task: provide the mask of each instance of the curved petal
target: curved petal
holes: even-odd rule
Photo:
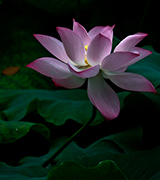
[[[80,65],[85,65],[85,51],[83,43],[81,39],[76,33],[69,29],[60,27],[57,27],[57,30],[63,42],[64,47],[68,56],[75,64]]]
[[[96,65],[91,67],[85,66],[87,67],[83,69],[76,67],[70,63],[69,62],[70,71],[75,75],[82,78],[88,78],[96,76],[99,72],[100,68],[100,65]]]
[[[72,75],[68,76],[70,77],[64,78],[52,78],[53,82],[57,85],[58,83],[58,86],[62,86],[62,87],[70,89],[77,88],[81,87],[84,83],[85,81],[86,80],[79,77]]]
[[[106,119],[107,120],[111,120],[117,117],[120,111],[120,105],[119,100],[116,94],[112,89],[105,81],[100,73],[96,76],[88,79],[88,95],[90,100],[98,109]]]
[[[38,59],[34,61],[26,66],[27,67],[31,68],[44,75],[49,77],[56,78],[66,78],[70,76],[71,74],[72,76],[72,74],[69,69],[67,64],[64,63],[56,59],[47,57],[43,57],[43,58]]]
[[[110,39],[110,40],[112,44],[113,36],[113,29],[115,26],[116,25],[111,26],[113,27],[107,26],[101,31],[101,34]]]
[[[127,37],[120,42],[116,47],[114,51],[114,52],[121,51],[130,51],[133,47],[134,49],[135,45],[139,43],[142,39],[148,35],[149,34],[143,33],[135,33],[137,34],[127,36]]]
[[[55,38],[48,36],[44,35],[34,34],[34,36],[48,51],[59,59],[62,60],[62,61],[67,63],[69,61],[69,57],[67,55],[63,46],[62,42]]]
[[[126,70],[128,67],[129,66],[144,58],[149,55],[153,53],[152,52],[148,50],[137,47],[135,47],[129,52],[138,53],[139,55],[139,56],[130,61],[122,67],[121,68],[116,70],[116,72],[122,72],[126,71]]]
[[[127,73],[129,72],[123,73],[118,72],[116,73],[111,74],[113,75],[108,75],[108,78],[115,84],[121,88],[127,90],[135,91],[152,92],[156,93],[154,86],[152,85],[150,81],[149,81],[144,77],[140,75],[132,73]]]
[[[101,65],[101,69],[105,71],[105,70],[110,71],[114,71],[121,68],[122,67],[135,58],[139,56],[139,54],[137,54],[130,52],[117,52],[113,53],[104,58]]]
[[[151,53],[152,55],[152,52],[148,50],[137,47],[135,47],[130,51],[133,52],[138,52],[139,54],[139,56],[134,59],[126,64],[125,67],[127,67],[131,65],[144,58],[150,55]]]
[[[89,44],[90,42],[91,41],[89,36],[85,28],[73,19],[73,30],[78,36],[79,34],[79,36],[83,42],[84,47],[85,46]]]
[[[101,33],[103,29],[106,29],[110,27],[111,26],[97,26],[93,28],[88,32],[90,38],[92,39],[97,35]]]
[[[93,66],[101,63],[101,62],[104,58],[105,57],[109,54],[110,54],[112,46],[111,41],[106,37],[101,34],[98,34],[91,42],[88,47],[87,54],[87,59],[89,64]]]

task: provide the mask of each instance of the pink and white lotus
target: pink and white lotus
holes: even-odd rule
[[[98,26],[91,29],[88,33],[84,27],[74,20],[73,21],[73,31],[67,28],[61,27],[56,28],[61,38],[62,42],[55,38],[49,36],[36,34],[35,37],[50,53],[54,55],[57,59],[49,57],[43,57],[32,62],[27,67],[31,68],[46,76],[51,77],[53,81],[63,87],[71,89],[73,88],[77,88],[83,85],[86,79],[88,79],[88,86],[87,88],[88,96],[93,105],[97,107],[104,117],[108,120],[114,119],[118,116],[120,109],[120,105],[118,97],[111,87],[107,83],[107,78],[120,88],[131,91],[135,91],[156,92],[151,82],[142,76],[137,74],[126,72],[127,67],[135,63],[145,57],[152,53],[149,51],[135,46],[148,34],[142,33],[138,33],[128,36],[118,44],[112,54],[111,51],[112,47],[113,31],[114,26]]]

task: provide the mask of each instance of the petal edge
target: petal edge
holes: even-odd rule
[[[98,35],[94,37],[88,47],[87,53],[87,57],[88,63],[92,66],[99,64],[101,64],[101,63],[104,58],[105,57],[109,54],[110,54],[112,46],[111,43],[110,39],[106,37],[101,34],[98,34]]]
[[[156,93],[156,91],[154,87],[150,81],[144,77],[138,74],[126,72],[124,72],[126,73],[117,72],[113,73],[114,74],[108,76],[109,79],[115,84],[119,87],[126,90],[133,91],[139,91],[148,92],[152,92]]]
[[[67,63],[70,60],[66,53],[64,48],[62,42],[57,39],[53,37],[51,37],[46,35],[34,34],[34,36],[48,51],[59,59],[62,60],[62,61]]]
[[[47,57],[42,57],[44,58],[40,58],[32,62],[25,67],[28,67],[35,70],[40,73],[48,77],[55,78],[60,78],[58,77],[65,78],[71,75],[71,73],[68,67],[68,65],[56,59]]]
[[[120,109],[120,103],[118,97],[111,87],[107,84],[100,73],[96,76],[88,79],[88,95],[90,100],[99,110],[106,119],[107,120],[111,120],[115,118],[119,115]]]
[[[75,64],[80,65],[85,65],[85,51],[82,40],[81,39],[76,33],[71,30],[67,28],[59,27],[56,28],[61,38],[66,52],[68,56]]]
[[[88,78],[96,76],[99,72],[100,68],[100,65],[96,65],[88,68],[87,66],[86,69],[79,69],[70,63],[69,64],[69,68],[72,73],[77,76],[83,78]]]
[[[89,36],[85,28],[73,19],[73,32],[74,32],[78,35],[79,35],[83,42],[84,46],[88,45],[90,42],[91,41]]]
[[[121,41],[115,48],[114,52],[121,51],[129,51],[133,48],[144,38],[149,34],[143,33],[136,33],[132,35],[130,35],[128,36]]]

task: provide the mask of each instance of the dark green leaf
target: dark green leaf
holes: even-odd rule
[[[131,92],[124,91],[124,92],[117,93],[118,97],[120,101],[120,106],[122,110],[124,106],[124,104],[125,98],[131,94]]]
[[[29,132],[31,128],[38,132],[47,138],[49,138],[49,134],[50,134],[49,130],[43,124],[39,124],[33,123],[25,122],[5,121],[0,120],[0,143],[10,143],[15,141],[20,138],[24,136]]]
[[[85,167],[92,167],[98,165],[99,162],[104,160],[111,159],[115,156],[121,156],[129,153],[130,152],[134,152],[139,148],[139,144],[141,140],[142,136],[142,128],[140,127],[135,127],[135,128],[119,133],[108,136],[101,139],[92,144],[85,149],[84,149],[80,147],[74,142],[72,142],[55,160],[55,164],[59,164],[62,162],[69,161],[73,161]],[[59,147],[66,142],[67,138],[65,137],[60,137],[54,141],[49,153],[43,156],[38,158],[36,157],[27,157],[20,161],[21,164],[27,163],[32,161],[35,162],[42,164],[55,152],[56,152]]]
[[[135,180],[140,179],[145,180],[154,179],[153,177],[159,178],[160,176],[159,172],[160,166],[160,156],[159,152],[160,150],[160,146],[154,149],[143,151],[140,150],[140,145],[142,137],[142,131],[141,127],[136,127],[127,131],[108,136],[99,140],[86,148],[85,149],[80,147],[74,142],[71,143],[55,160],[52,167],[47,168],[54,168],[58,165],[59,172],[61,171],[60,167],[62,162],[70,161],[75,162],[84,167],[89,168],[96,166],[102,161],[109,160],[113,160],[118,166],[125,175],[131,180]],[[63,137],[54,141],[49,153],[41,157],[27,157],[21,160],[20,164],[26,164],[30,162],[38,163],[42,165],[46,159],[48,159],[67,139]]]
[[[160,167],[160,156],[159,151],[160,153],[160,147],[157,147],[157,148],[146,151],[137,151],[133,153],[127,155],[122,158],[124,159],[118,159],[117,157],[117,164],[121,169],[127,176],[130,180],[135,180],[139,179],[146,180],[155,180],[160,179],[160,175],[159,171]],[[155,179],[153,178],[156,177]],[[122,165],[119,165],[120,164]]]
[[[52,176],[52,173],[57,171],[62,172],[66,164],[68,168],[65,173],[70,171],[72,168],[71,174],[74,178],[74,173],[73,168],[78,171],[79,167],[82,169],[82,173],[85,172],[88,174],[83,178],[93,176],[89,173],[95,173],[91,171],[98,169],[98,173],[104,173],[104,170],[101,165],[106,169],[106,173],[112,174],[114,169],[121,174],[117,168],[118,166],[124,174],[131,180],[135,180],[139,179],[146,180],[150,179],[152,180],[160,178],[159,170],[160,168],[160,154],[159,156],[160,147],[153,149],[145,151],[140,151],[139,146],[142,136],[142,130],[140,127],[136,127],[127,131],[115,134],[101,139],[88,147],[84,149],[80,147],[75,143],[73,142],[55,159],[54,163],[54,168],[49,175],[48,178]],[[48,159],[66,140],[66,138],[60,138],[53,142],[53,145],[49,153],[43,156],[39,157],[26,157],[21,160],[19,166],[15,167],[8,166],[4,163],[0,163],[0,168],[1,172],[0,175],[0,179],[5,179],[13,180],[15,177],[17,180],[21,179],[28,180],[29,178],[32,180],[33,176],[37,180],[44,180],[47,175],[47,170],[44,168],[42,168],[42,165],[46,159]],[[113,165],[111,170],[107,170]],[[67,161],[72,161],[72,163],[66,162]],[[94,175],[95,179],[98,176]],[[99,164],[102,161],[104,161],[103,163]],[[112,161],[118,165],[115,165]],[[109,161],[105,160],[113,160]]]
[[[0,98],[1,96],[0,103],[1,107],[0,112],[0,116],[5,117],[10,121],[18,121],[25,117],[27,113],[37,110],[40,115],[45,118],[46,121],[52,123],[56,125],[60,125],[64,124],[66,120],[70,119],[74,120],[79,123],[84,124],[91,118],[92,114],[92,105],[87,96],[86,90],[78,89],[72,90],[62,90],[56,91],[34,90],[0,90]],[[130,93],[128,92],[122,92],[118,94],[123,109],[123,104],[125,99]],[[98,112],[96,118],[92,125],[98,124],[104,121],[104,117]]]
[[[109,160],[108,160],[100,162],[97,166],[91,168],[87,168],[83,167],[76,163],[72,162],[65,162],[54,168],[50,171],[48,175],[47,180],[54,180],[52,179],[59,180],[90,180],[88,179],[97,180],[127,180],[126,176],[125,176],[114,162]]]
[[[114,36],[113,37],[113,42],[112,46],[112,50],[113,52],[116,46],[117,46],[120,41],[119,39]]]
[[[8,165],[2,162],[0,164],[0,179],[5,180],[46,180],[47,172],[47,171],[38,164],[37,164],[33,162],[29,164],[25,164],[20,166],[14,167]]]
[[[153,93],[143,92],[143,94],[153,102],[154,108],[158,110],[159,112],[160,108],[160,88],[158,88],[156,89],[157,93]]]
[[[92,114],[92,106],[88,98],[86,91],[84,90],[76,89],[78,90],[64,90],[56,91],[34,90],[11,90],[13,91],[8,90],[0,91],[0,95],[1,99],[0,100],[1,108],[1,113],[5,114],[5,115],[9,121],[18,121],[25,117],[26,114],[36,109],[41,116],[45,118],[45,120],[52,123],[56,125],[60,125],[64,124],[66,120],[71,119],[72,119],[82,124],[86,123],[90,118]]]

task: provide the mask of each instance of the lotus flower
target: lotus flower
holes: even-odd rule
[[[50,53],[54,55],[57,59],[49,57],[43,57],[32,62],[27,67],[31,68],[46,76],[51,77],[54,82],[59,84],[59,85],[69,89],[78,88],[83,85],[86,79],[88,79],[88,86],[87,88],[88,96],[93,105],[97,107],[104,117],[108,120],[116,118],[120,111],[120,103],[118,97],[111,87],[107,83],[108,79],[120,88],[131,91],[135,91],[156,92],[154,87],[147,79],[140,75],[132,73],[126,72],[127,67],[135,63],[145,57],[152,53],[149,51],[135,46],[148,34],[142,33],[138,33],[128,36],[118,44],[112,54],[111,51],[112,47],[113,31],[114,26],[98,26],[91,29],[88,33],[84,27],[74,20],[73,21],[73,31],[67,28],[61,27],[56,28],[61,38],[62,42],[55,38],[49,36],[36,34],[35,37]]]

